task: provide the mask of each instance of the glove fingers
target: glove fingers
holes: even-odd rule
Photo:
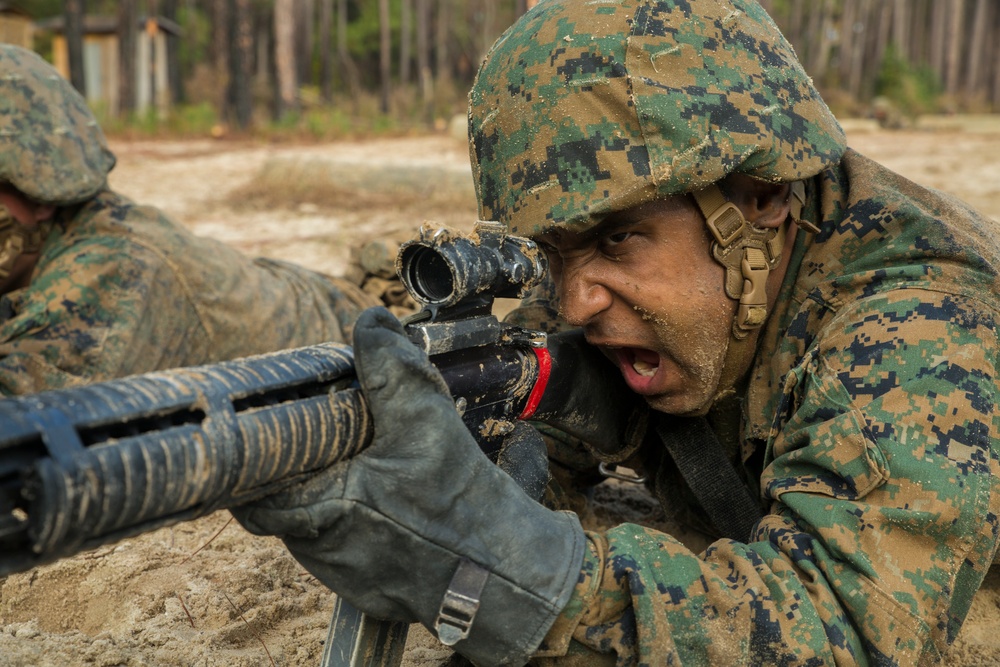
[[[428,423],[428,413],[444,409],[456,414],[446,385],[423,351],[417,348],[405,335],[401,323],[385,308],[372,308],[362,313],[355,326],[353,343],[357,375],[376,425],[400,424],[404,425]]]
[[[279,537],[293,536],[306,537],[317,535],[316,526],[313,517],[307,508],[302,507],[290,509],[275,509],[250,505],[231,508],[230,512],[245,529],[256,535],[273,535]]]
[[[547,447],[541,435],[526,422],[517,422],[513,431],[504,441],[496,464],[506,473],[533,499],[537,501],[541,499],[549,480]]]

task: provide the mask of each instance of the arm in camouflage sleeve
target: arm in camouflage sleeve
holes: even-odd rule
[[[0,394],[17,395],[97,381],[175,364],[182,354],[197,355],[204,348],[204,335],[196,335],[197,315],[186,293],[177,287],[172,275],[155,254],[123,236],[92,237],[66,245],[61,242],[65,232],[57,229],[47,244],[39,268],[30,285],[3,298],[4,319],[0,325]],[[156,347],[139,343],[144,340],[161,344]]]
[[[327,341],[343,342],[358,312],[374,303],[355,287],[284,262],[251,259],[214,240],[196,237],[152,208],[140,206],[107,191],[81,211],[65,228],[58,227],[46,243],[31,285],[4,297],[0,325],[0,394],[20,394],[75,385],[167,368],[202,364]]]
[[[618,654],[618,664],[924,664],[936,662],[959,629],[996,550],[1000,507],[1000,418],[996,372],[1000,358],[996,329],[997,313],[972,298],[914,289],[878,294],[845,306],[786,379],[782,400],[768,441],[762,485],[773,506],[749,545],[723,540],[696,556],[670,537],[632,524],[589,536],[590,548],[576,591],[543,645],[540,656],[578,655],[589,651]]]

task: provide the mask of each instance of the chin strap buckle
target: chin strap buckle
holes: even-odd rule
[[[770,271],[776,268],[780,260],[785,238],[785,224],[780,225],[775,229],[761,229],[747,222],[739,208],[727,200],[718,185],[711,185],[692,194],[704,217],[714,240],[712,247],[713,257],[726,269],[725,280],[726,294],[740,304],[731,330],[734,338],[740,340],[747,338],[750,332],[761,327],[767,319],[767,300],[766,285]],[[791,189],[796,198],[791,210],[796,217],[801,210],[801,201],[804,197],[804,190],[800,182]]]
[[[451,646],[468,637],[472,624],[479,609],[482,593],[489,575],[489,571],[464,558],[460,563],[443,598],[439,612],[434,625],[439,641],[447,646]]]

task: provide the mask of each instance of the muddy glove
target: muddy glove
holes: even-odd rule
[[[398,321],[382,308],[364,311],[353,332],[357,374],[375,423],[374,444],[355,458],[335,466],[299,486],[233,512],[252,533],[279,535],[300,564],[344,599],[375,618],[421,623],[458,651],[478,664],[522,664],[535,650],[570,597],[582,564],[585,537],[575,515],[548,510],[533,500],[482,453],[462,421],[439,373],[404,335]],[[463,598],[479,599],[479,605],[469,604]]]
[[[515,423],[513,431],[505,438],[496,462],[500,469],[507,473],[530,498],[541,501],[550,478],[549,469],[548,449],[542,435],[529,424],[520,421]]]

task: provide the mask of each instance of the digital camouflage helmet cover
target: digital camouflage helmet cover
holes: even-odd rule
[[[736,171],[770,182],[791,182],[812,176],[838,161],[846,146],[842,130],[806,75],[787,41],[760,6],[749,0],[542,0],[501,37],[487,55],[470,94],[469,119],[472,158],[481,218],[505,223],[513,234],[532,236],[556,225],[585,230],[607,214],[665,196],[697,191]]]
[[[34,52],[11,45],[0,45],[0,182],[6,182],[34,201],[48,204],[67,205],[85,201],[106,187],[107,176],[116,162],[102,131],[83,98],[54,68]]]
[[[55,69],[34,52],[17,46],[0,43],[0,184],[8,184],[34,202],[59,206],[75,204],[89,199],[106,187],[108,174],[115,164],[115,158],[109,149],[102,131],[83,98]],[[52,224],[48,221],[36,226],[21,225],[5,207],[0,207],[0,280],[8,278],[20,256],[39,251]]]

